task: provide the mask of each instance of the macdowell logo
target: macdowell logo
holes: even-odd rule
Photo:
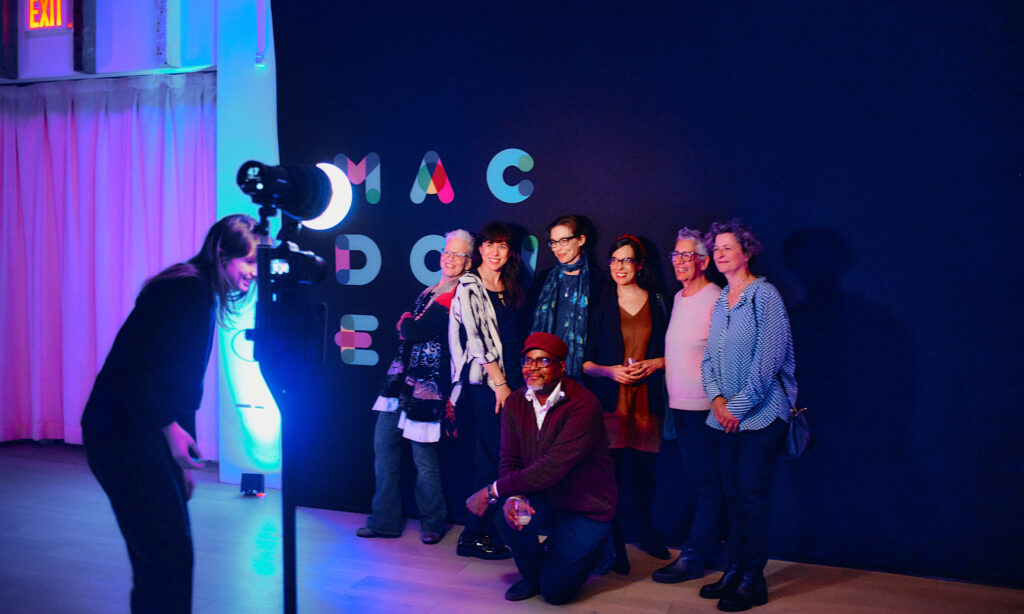
[[[341,317],[339,332],[335,335],[334,342],[340,347],[342,361],[346,364],[355,365],[372,366],[378,363],[379,357],[376,351],[368,349],[372,344],[373,339],[369,332],[378,329],[378,319],[372,315],[346,314]]]
[[[356,163],[343,154],[337,154],[334,159],[334,165],[344,170],[346,175],[353,186],[365,183],[365,193],[366,203],[375,204],[381,200],[381,165],[379,155],[371,151],[362,160]]]
[[[448,204],[452,202],[455,194],[441,160],[438,154],[433,151],[427,151],[422,160],[410,193],[410,200],[417,204],[423,203],[428,194],[435,194],[442,203]]]
[[[335,244],[335,256],[336,278],[339,284],[346,285],[364,285],[373,281],[380,272],[382,262],[380,249],[374,241],[365,235],[347,234],[341,234],[336,237]],[[365,261],[361,267],[355,268],[353,261],[361,255]]]

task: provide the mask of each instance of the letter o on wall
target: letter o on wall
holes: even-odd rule
[[[432,271],[426,266],[425,259],[426,255],[431,251],[435,251],[439,253],[444,249],[444,236],[431,234],[420,238],[413,246],[410,253],[410,267],[414,276],[425,286],[429,286],[437,282],[440,270]]]

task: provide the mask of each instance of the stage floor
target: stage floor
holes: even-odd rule
[[[24,443],[0,444],[0,487],[4,496],[0,509],[0,611],[10,614],[127,612],[131,573],[125,549],[105,496],[87,468],[81,447]],[[388,612],[431,613],[555,611],[539,597],[516,603],[505,602],[502,594],[518,577],[511,561],[484,561],[455,555],[458,525],[436,546],[421,545],[416,521],[411,520],[403,537],[396,539],[360,539],[354,533],[365,521],[364,515],[300,507],[297,514],[298,603],[301,614],[337,612]],[[236,485],[218,484],[216,469],[211,466],[197,473],[200,481],[190,507],[196,554],[194,612],[204,614],[260,614],[282,612],[281,520],[279,492],[271,490],[263,499],[241,497]],[[957,582],[777,561],[768,562],[769,604],[751,610],[757,613],[886,613],[1024,613],[1024,591]],[[626,614],[634,612],[716,612],[715,603],[698,597],[699,581],[666,586],[649,580],[652,571],[665,563],[631,548],[632,573],[628,576],[591,576],[576,603],[561,607],[562,611]]]

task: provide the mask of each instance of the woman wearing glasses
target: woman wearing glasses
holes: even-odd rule
[[[706,423],[717,431],[722,489],[727,509],[729,566],[717,582],[701,587],[701,597],[720,600],[718,606],[722,611],[741,611],[767,602],[767,589],[763,571],[767,558],[769,504],[775,464],[783,449],[791,407],[795,404],[797,390],[792,337],[787,313],[778,290],[763,278],[750,273],[749,261],[760,252],[761,244],[750,228],[736,220],[713,224],[708,234],[717,268],[729,281],[715,302],[707,344],[701,364],[703,388],[713,407]]]
[[[660,448],[664,402],[663,374],[667,312],[661,293],[654,291],[649,269],[645,265],[645,251],[639,240],[631,235],[622,235],[611,246],[608,263],[614,286],[602,295],[593,311],[583,366],[586,385],[602,402],[620,497],[633,492],[633,506],[619,504],[613,524],[612,533],[616,556],[611,570],[627,575],[631,568],[624,547],[628,513],[633,508],[640,539],[639,547],[657,558],[669,559],[669,552],[652,527],[651,511],[655,484],[655,462]]]
[[[581,215],[565,215],[555,219],[548,227],[549,238],[547,242],[558,262],[551,270],[538,276],[543,281],[536,304],[531,332],[548,332],[559,336],[566,344],[569,350],[566,362],[566,375],[578,380],[582,377],[583,352],[586,343],[589,315],[592,305],[591,297],[600,296],[601,277],[594,274],[587,254],[594,244],[595,231],[589,219]]]
[[[442,490],[437,449],[451,381],[447,336],[449,325],[449,310],[458,280],[470,267],[474,239],[466,230],[455,230],[447,233],[440,260],[441,276],[438,283],[425,289],[417,298],[411,311],[403,314],[398,321],[399,341],[397,354],[390,365],[381,391],[372,409],[378,412],[374,435],[375,471],[376,489],[371,503],[372,511],[365,526],[357,530],[357,536],[367,538],[400,536],[404,527],[399,484],[403,438],[410,441],[417,477],[414,493],[420,516],[420,539],[425,544],[437,544],[444,536],[447,511]]]
[[[705,425],[712,408],[702,386],[701,367],[713,309],[722,289],[707,279],[706,274],[711,260],[700,231],[684,228],[678,231],[674,251],[669,253],[675,276],[683,287],[675,294],[672,312],[665,338],[665,373],[670,413],[665,420],[672,420],[677,436],[675,440],[684,463],[685,478],[696,494],[696,505],[688,537],[677,560],[653,573],[653,580],[663,583],[676,583],[703,577],[706,563],[714,557],[720,529],[723,505],[719,479],[717,442],[714,430]]]
[[[473,254],[474,268],[460,278],[451,308],[449,342],[452,354],[452,374],[454,386],[451,397],[453,404],[461,402],[459,412],[468,411],[475,417],[477,483],[486,485],[497,479],[500,448],[500,409],[510,392],[522,385],[521,369],[516,368],[526,329],[523,319],[525,298],[521,281],[519,246],[512,228],[503,222],[490,222],[481,230],[479,247]],[[493,512],[498,508],[492,508],[481,517],[470,516],[456,546],[458,555],[494,560],[511,558],[512,554],[495,529]]]

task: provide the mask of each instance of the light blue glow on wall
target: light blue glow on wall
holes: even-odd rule
[[[218,217],[234,213],[245,213],[258,217],[258,209],[236,184],[236,172],[246,160],[257,159],[273,165],[279,163],[276,109],[276,67],[269,0],[218,0],[217,5],[217,61],[218,89],[217,112],[217,181]],[[252,327],[253,313],[249,311],[246,324],[239,324],[239,329],[220,331],[219,469],[221,482],[240,483],[241,473],[263,473],[268,488],[280,488],[280,414],[252,356],[251,344],[237,331]],[[274,218],[269,235],[276,236],[280,226],[279,218]]]

